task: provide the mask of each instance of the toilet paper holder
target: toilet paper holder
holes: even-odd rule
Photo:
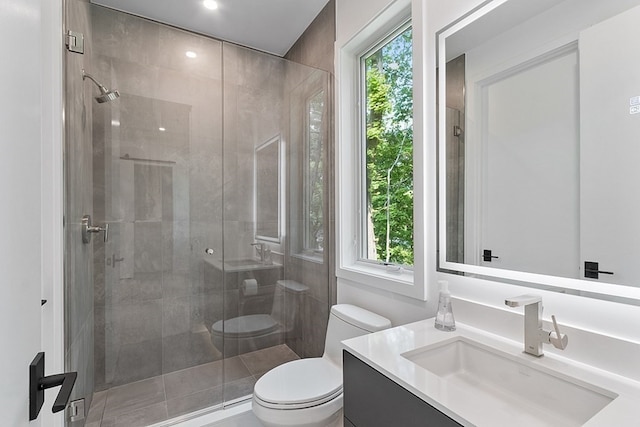
[[[244,279],[241,284],[241,292],[242,292],[244,296],[253,296],[258,294],[258,283],[256,279]]]

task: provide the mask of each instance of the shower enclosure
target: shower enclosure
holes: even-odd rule
[[[84,53],[66,52],[65,159],[66,330],[67,368],[80,373],[72,399],[85,399],[88,418],[69,425],[144,425],[247,398],[260,374],[290,359],[321,356],[329,306],[329,276],[325,221],[328,216],[326,179],[329,105],[328,73],[228,43],[218,41],[78,0],[66,0],[66,29],[84,35]],[[94,224],[109,233],[92,233],[91,243],[82,243],[82,216],[91,214]],[[119,94],[97,104],[94,97],[117,89]],[[91,75],[96,84],[83,80],[83,71]]]

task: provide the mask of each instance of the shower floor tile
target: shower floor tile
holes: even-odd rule
[[[255,417],[251,411],[228,418],[224,420],[209,424],[203,427],[263,427],[259,420]]]
[[[251,373],[253,375],[258,377],[275,367],[283,363],[294,360],[299,359],[299,356],[289,348],[286,344],[276,346],[248,353],[239,356]]]
[[[266,371],[285,362],[300,358],[285,344],[226,359],[223,372],[223,361],[212,362],[106,390],[95,393],[87,419],[86,427],[131,427],[146,426],[221,403],[224,396],[230,400],[251,394],[256,381]],[[227,384],[222,385],[223,377]]]
[[[141,409],[148,406],[166,401],[164,383],[162,376],[152,378],[113,388],[108,392],[104,411],[103,419],[108,418],[112,418]]]
[[[222,385],[223,379],[227,382],[252,376],[252,374],[247,368],[240,358],[237,356],[225,360],[223,365],[223,360],[204,364],[167,374],[164,374],[167,399],[172,399],[177,397],[186,396],[195,392],[201,391],[212,388],[212,385]]]
[[[166,402],[162,402],[157,404],[149,406],[111,418],[105,418],[102,420],[101,427],[144,427],[154,423],[160,422],[168,419],[167,408]]]

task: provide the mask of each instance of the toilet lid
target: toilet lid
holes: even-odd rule
[[[286,363],[275,368],[263,375],[256,383],[254,387],[254,396],[266,407],[285,409],[296,409],[318,405],[333,399],[342,393],[342,370],[324,358],[307,358]]]
[[[253,315],[248,315],[232,318],[225,321],[218,321],[213,324],[212,329],[212,333],[228,336],[241,337],[254,336],[268,333],[273,331],[278,328],[278,324],[269,314],[257,314]]]

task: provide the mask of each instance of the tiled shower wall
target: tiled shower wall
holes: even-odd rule
[[[288,256],[286,264],[286,276],[306,284],[311,289],[305,301],[302,320],[302,338],[288,341],[289,346],[302,357],[316,357],[322,355],[330,306],[336,303],[335,248],[335,231],[334,178],[335,174],[334,157],[333,96],[334,49],[335,35],[335,0],[330,0],[319,14],[285,56],[286,59],[329,72],[329,88],[325,112],[326,132],[324,176],[324,229],[325,243],[323,257],[319,260],[311,261],[302,257]],[[294,182],[302,181],[300,177],[290,177],[289,181]]]

